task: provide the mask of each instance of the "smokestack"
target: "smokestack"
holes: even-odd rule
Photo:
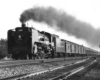
[[[26,27],[25,23],[22,23],[22,28],[25,28]]]

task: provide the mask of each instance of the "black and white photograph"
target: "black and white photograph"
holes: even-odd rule
[[[0,3],[0,80],[100,80],[100,0],[1,0]]]

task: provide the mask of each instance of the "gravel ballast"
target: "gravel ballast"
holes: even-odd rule
[[[91,62],[91,60],[87,60],[87,61],[78,64],[72,65],[72,66],[64,66],[65,67],[59,68],[60,69],[54,70],[54,71],[49,71],[42,74],[39,74],[34,76],[34,75],[28,76],[24,78],[22,78],[17,80],[52,80],[52,78],[56,77],[71,70],[75,69],[78,67],[82,66],[82,65],[86,65],[87,63]],[[54,79],[54,80],[58,80],[58,79]],[[59,80],[60,80],[60,79]]]
[[[68,78],[67,80],[100,80],[100,62],[98,61],[96,62],[90,66],[80,72],[79,72],[76,74]]]
[[[100,63],[97,64],[99,65],[97,65],[87,73],[86,73],[82,79],[83,80],[100,80]]]
[[[65,61],[62,61],[58,62],[54,62],[46,63],[34,64],[20,65],[11,66],[7,67],[1,67],[0,70],[0,79],[9,77],[14,76],[21,74],[30,73],[32,72],[33,73],[45,70],[58,67],[64,65],[68,65],[72,63],[75,63],[77,61],[69,61],[71,62]]]

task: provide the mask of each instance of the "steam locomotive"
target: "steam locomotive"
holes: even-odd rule
[[[22,27],[16,27],[16,28],[12,30],[13,29],[8,30],[8,53],[11,54],[12,54],[12,58],[15,59],[27,59],[44,58],[50,58],[71,57],[75,57],[82,56],[80,57],[88,56],[95,53],[95,51],[85,47],[82,45],[77,44],[63,39],[60,39],[58,35],[56,35],[43,31],[39,31],[31,27],[28,27],[24,24],[22,24]]]

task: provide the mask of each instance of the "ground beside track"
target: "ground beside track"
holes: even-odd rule
[[[86,64],[92,61],[90,60],[92,59],[90,59],[86,61],[81,63],[70,66],[66,66],[63,68],[57,70],[51,71],[41,74],[37,75],[24,78],[18,80],[48,80],[53,78],[64,73],[77,68]]]
[[[58,61],[54,62],[43,63],[33,64],[35,63],[30,64],[18,65],[13,66],[15,65],[11,66],[10,66],[8,67],[9,66],[5,67],[0,67],[0,79],[9,77],[19,75],[21,74],[32,73],[30,72],[34,73],[46,70],[55,68],[65,65],[69,65],[74,63],[80,60],[72,60],[68,61],[60,61],[56,62]],[[4,79],[2,80],[6,80],[8,79]],[[83,60],[82,59],[82,61],[83,61]],[[10,80],[10,79],[9,78],[9,80]]]
[[[72,76],[65,80],[100,80],[100,59],[97,59],[97,63],[96,63],[93,65],[88,67],[84,70],[83,70]]]

